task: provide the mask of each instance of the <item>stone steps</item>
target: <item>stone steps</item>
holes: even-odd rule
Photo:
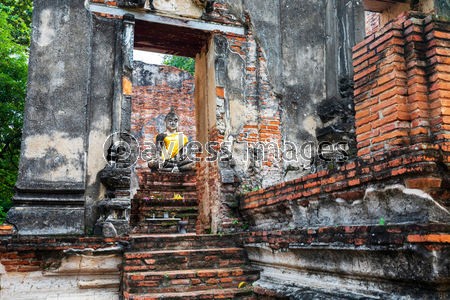
[[[143,235],[134,235],[130,243],[132,251],[124,254],[122,286],[124,300],[163,299],[253,299],[252,288],[252,283],[259,279],[259,270],[254,268],[250,267],[245,249],[237,247],[234,235],[211,235],[175,234],[177,221],[164,220],[146,223],[145,218],[159,218],[163,217],[164,212],[175,213],[175,217],[186,219],[190,222],[187,228],[188,232],[195,230],[198,212],[195,174],[176,174],[152,173],[148,172],[140,176],[144,180],[132,201],[130,217],[130,225]],[[173,199],[174,193],[179,194],[183,197],[185,201]],[[238,288],[243,281],[246,287]],[[151,235],[146,235],[148,225]],[[166,235],[161,233],[174,233]]]
[[[165,293],[182,292],[203,291],[212,289],[237,288],[241,282],[255,282],[259,277],[259,270],[254,268],[244,267],[237,267],[233,268],[196,270],[187,270],[165,271],[129,273],[124,276],[127,289],[126,292],[143,294],[150,293]]]
[[[158,183],[146,184],[140,185],[140,190],[142,190],[147,191],[145,190],[154,191],[161,191],[173,193],[192,192],[196,191],[196,183],[180,183],[160,182],[162,183]]]
[[[190,206],[192,207],[184,206],[180,206],[176,205],[172,206],[167,206],[163,205],[161,206],[157,206],[145,207],[139,208],[139,211],[144,212],[150,212],[155,211],[159,213],[170,212],[188,213],[192,213],[196,214],[198,210],[199,209],[195,206],[196,207]]]
[[[156,299],[172,300],[185,299],[183,300],[206,299],[226,299],[247,300],[251,300],[256,299],[252,294],[252,290],[243,288],[234,288],[230,289],[216,289],[201,291],[178,293],[160,293],[141,295],[137,295],[131,294],[124,292],[125,299],[134,300],[158,300]]]
[[[236,247],[236,238],[232,235],[210,235],[178,234],[176,235],[162,235],[134,236],[131,241],[131,251],[124,254],[122,285],[123,294],[125,300],[163,299],[253,299],[253,288],[252,283],[259,279],[259,269],[250,266],[245,248]],[[245,283],[244,287],[238,288],[243,281]]]
[[[147,189],[149,188],[143,189],[139,189],[135,192],[137,196],[144,195],[142,196],[149,195],[153,195],[158,196],[158,194],[165,197],[166,198],[173,198],[173,194],[175,193],[167,189],[165,185],[157,185],[155,189]],[[188,188],[191,190],[187,190],[187,188],[184,188],[184,185],[181,185],[179,189],[182,191],[176,192],[178,194],[183,194],[186,196],[194,196],[196,195],[196,191],[191,189],[193,187],[191,186]]]
[[[179,206],[162,206],[142,206],[138,209],[132,208],[130,215],[130,226],[135,233],[177,233],[177,228],[178,220],[171,220],[153,221],[147,222],[146,218],[153,218],[153,214],[157,218],[163,218],[165,212],[169,213],[169,218],[173,217],[172,216],[171,212],[175,213],[175,218],[180,218],[184,220],[188,219],[188,226],[186,226],[186,232],[195,232],[195,228],[197,219],[198,211],[197,207]]]
[[[143,194],[134,197],[137,202],[138,200],[140,204],[144,206],[162,206],[166,205],[173,206],[197,206],[197,194],[191,195],[185,195],[187,194],[182,195],[184,199],[173,199],[173,193],[167,193],[172,195],[166,196],[157,195],[152,197],[153,194],[147,193],[149,194]]]
[[[162,234],[178,234],[177,221],[163,221],[165,222],[157,223],[150,223],[149,225],[143,226],[138,226],[132,227],[137,229],[133,233],[139,234],[143,234],[155,232]],[[191,219],[189,221],[189,225],[186,226],[185,229],[187,233],[196,233],[195,220]]]
[[[162,235],[140,236],[133,237],[132,244],[134,250],[170,250],[193,249],[208,249],[232,247],[235,246],[233,235],[189,235],[176,234],[172,235]]]
[[[169,213],[169,219],[175,212],[175,218],[180,218],[188,221],[188,226],[186,226],[186,233],[195,232],[198,212],[197,204],[196,177],[195,172],[185,173],[152,173],[151,171],[140,170],[140,187],[132,200],[130,215],[130,229],[137,234],[145,234],[149,233],[154,234],[176,234],[178,221],[165,220],[145,222],[147,218],[164,218],[164,212]],[[176,194],[182,196],[184,199],[173,199]]]
[[[124,272],[130,272],[152,271],[169,270],[210,269],[237,267],[245,265],[247,260],[245,249],[241,248],[218,248],[216,249],[205,249],[183,250],[155,251],[148,252],[126,253],[125,255]]]

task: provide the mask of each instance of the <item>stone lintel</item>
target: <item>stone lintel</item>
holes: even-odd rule
[[[91,4],[89,8],[92,12],[101,13],[112,15],[122,16],[126,14],[133,14],[136,20],[141,20],[150,22],[163,24],[186,28],[197,29],[212,32],[216,30],[221,31],[225,33],[230,33],[243,35],[245,32],[243,27],[231,26],[214,23],[195,20],[187,19],[176,18],[165,16],[158,15],[150,12],[133,11],[119,8],[109,7],[103,5]]]

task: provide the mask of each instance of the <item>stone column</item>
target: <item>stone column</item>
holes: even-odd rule
[[[27,94],[18,180],[16,186],[16,195],[13,199],[15,205],[8,213],[7,221],[15,226],[20,235],[75,235],[84,233],[84,208],[85,166],[87,130],[87,110],[89,91],[92,16],[85,6],[85,1],[81,0],[66,1],[60,0],[51,1],[35,0],[33,13]]]
[[[113,108],[112,133],[114,134],[112,139],[114,143],[125,143],[129,145],[132,152],[125,161],[120,159],[119,156],[114,157],[118,153],[111,152],[112,159],[108,164],[99,174],[101,182],[107,188],[107,195],[98,205],[100,216],[94,228],[94,233],[106,237],[126,236],[129,232],[129,214],[131,206],[131,194],[130,190],[133,170],[132,169],[138,150],[135,140],[129,134],[131,131],[131,100],[133,57],[134,29],[134,16],[130,14],[123,15],[121,44],[122,60],[122,90],[116,93]],[[117,129],[120,129],[120,134],[117,134]]]

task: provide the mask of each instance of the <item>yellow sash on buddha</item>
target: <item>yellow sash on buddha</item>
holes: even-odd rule
[[[167,151],[170,151],[171,144],[172,142],[173,148],[169,158],[172,158],[178,154],[180,148],[179,143],[181,142],[183,143],[182,147],[183,146],[187,143],[188,143],[188,139],[183,133],[179,132],[166,136],[164,139],[165,147]],[[161,153],[162,158],[165,160],[163,150]]]

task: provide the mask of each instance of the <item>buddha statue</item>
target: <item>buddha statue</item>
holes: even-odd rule
[[[195,162],[188,159],[186,154],[184,152],[184,146],[188,143],[188,139],[182,132],[178,132],[178,128],[179,118],[172,104],[170,112],[165,117],[166,132],[157,134],[155,139],[156,149],[156,153],[161,156],[149,162],[148,167],[155,171],[157,170],[165,172],[181,172],[190,171],[195,169]]]

